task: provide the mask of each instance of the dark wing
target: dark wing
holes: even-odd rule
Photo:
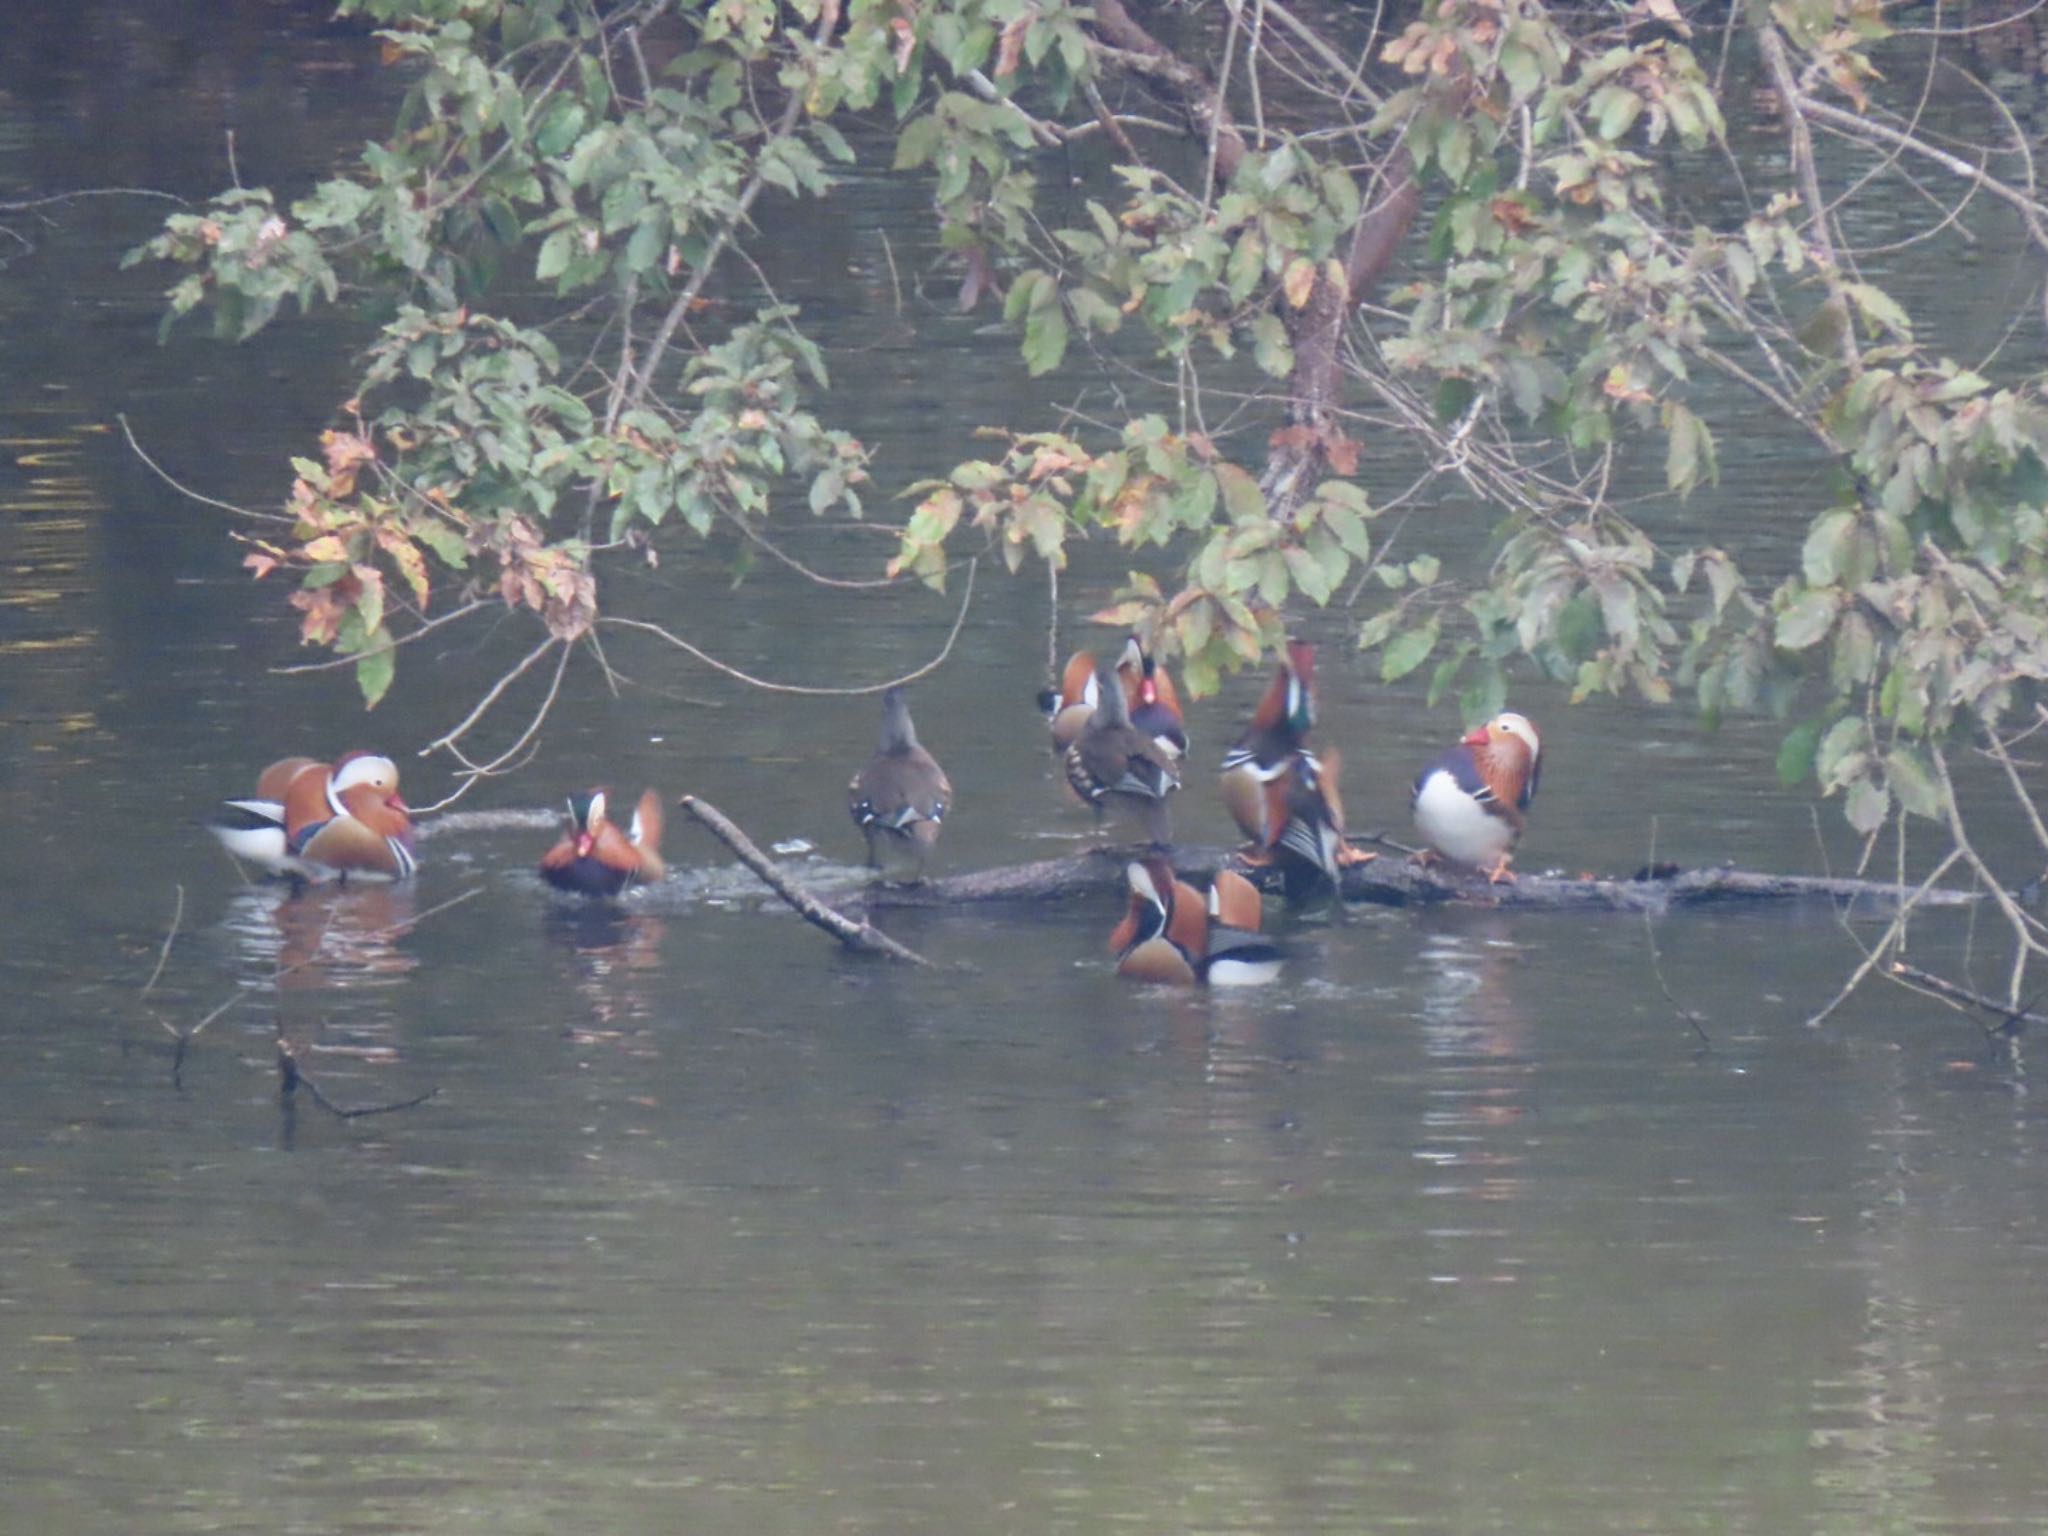
[[[1461,744],[1448,749],[1430,762],[1416,779],[1411,794],[1411,801],[1419,797],[1424,785],[1432,775],[1440,771],[1449,773],[1458,787],[1481,804],[1492,804],[1495,799],[1492,789],[1486,782],[1470,749]]]

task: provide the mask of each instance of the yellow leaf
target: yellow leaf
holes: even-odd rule
[[[1288,266],[1283,277],[1283,289],[1290,307],[1298,310],[1304,307],[1312,294],[1316,279],[1316,265],[1306,258],[1296,257]]]
[[[346,545],[341,538],[331,534],[322,536],[307,543],[301,551],[303,558],[314,563],[345,563],[351,559]]]

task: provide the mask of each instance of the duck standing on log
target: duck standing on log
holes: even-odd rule
[[[1153,739],[1162,751],[1177,763],[1187,754],[1189,743],[1179,696],[1168,670],[1142,645],[1135,634],[1129,637],[1118,665],[1119,678],[1125,682],[1127,702],[1134,727]]]
[[[1153,737],[1170,757],[1179,760],[1189,748],[1179,696],[1169,672],[1144,648],[1137,635],[1129,635],[1114,669],[1134,726]],[[1063,753],[1076,741],[1100,699],[1102,686],[1093,655],[1083,650],[1068,658],[1058,688],[1045,690],[1040,701],[1047,714],[1055,752]]]
[[[616,896],[630,886],[663,880],[667,870],[658,850],[664,824],[660,796],[651,788],[643,792],[627,830],[623,832],[609,819],[607,791],[601,788],[568,796],[568,825],[562,838],[543,855],[538,869],[543,879],[558,889],[592,896]]]
[[[1148,839],[1161,847],[1171,842],[1168,797],[1180,788],[1180,773],[1174,758],[1151,737],[1133,725],[1126,696],[1114,673],[1105,669],[1098,673],[1097,704],[1084,727],[1065,753],[1063,762],[1068,782],[1078,796],[1097,811],[1098,825],[1106,812],[1113,808],[1132,813]]]
[[[309,883],[355,880],[395,880],[408,878],[417,871],[413,825],[408,807],[398,793],[398,770],[391,758],[354,750],[329,766],[309,757],[291,757],[272,764],[259,776],[256,797],[225,801],[208,825],[228,852],[270,874]]]
[[[936,841],[954,796],[949,780],[935,759],[918,741],[905,690],[898,685],[884,691],[882,728],[876,751],[849,784],[849,812],[867,841],[869,867],[879,870],[883,878],[912,884],[922,879],[925,860]]]
[[[1109,947],[1118,957],[1117,973],[1135,980],[1176,986],[1252,984],[1271,980],[1278,972],[1284,953],[1259,935],[1260,905],[1257,889],[1234,871],[1220,871],[1206,899],[1177,877],[1168,860],[1157,854],[1130,863],[1125,871],[1131,894],[1127,913],[1110,936]]]
[[[1308,736],[1316,720],[1312,645],[1292,639],[1285,644],[1279,666],[1244,733],[1224,758],[1221,782],[1226,805],[1250,844],[1241,854],[1248,863],[1262,867],[1279,860],[1289,900],[1299,900],[1324,881],[1338,890],[1342,866],[1365,862],[1376,855],[1352,849],[1345,840],[1343,811],[1337,781],[1340,764],[1334,752],[1320,759],[1309,749]]]
[[[1414,785],[1413,810],[1415,825],[1428,846],[1421,858],[1426,863],[1432,854],[1480,871],[1494,884],[1515,879],[1508,865],[1537,791],[1540,773],[1540,738],[1532,722],[1517,712],[1505,712],[1475,728],[1426,767]]]

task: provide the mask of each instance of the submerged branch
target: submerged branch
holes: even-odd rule
[[[920,966],[930,966],[930,961],[866,923],[854,920],[830,907],[789,879],[741,830],[714,807],[696,797],[685,794],[677,804],[730,849],[755,874],[804,919],[828,933],[846,947],[861,953],[873,953]]]
[[[1904,961],[1894,961],[1889,969],[1892,976],[1912,988],[1923,990],[1951,1003],[1974,1008],[1997,1015],[2001,1021],[1987,1032],[1995,1034],[2015,1034],[2030,1024],[2048,1024],[2048,1018],[2024,1006],[2014,1007],[1974,990],[1961,986],[1922,968]]]

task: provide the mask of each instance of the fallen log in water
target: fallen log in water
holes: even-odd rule
[[[1345,900],[1404,907],[1455,903],[1503,909],[1660,914],[1675,908],[1718,903],[1824,899],[1894,909],[1915,894],[1916,887],[1846,878],[1780,875],[1722,867],[1664,871],[1638,878],[1523,873],[1512,882],[1490,885],[1483,876],[1416,864],[1402,857],[1387,855],[1341,870]],[[913,887],[873,887],[866,898],[870,907],[940,907],[982,901],[1054,900],[1123,891],[1125,865],[1136,849],[1097,849],[1083,854],[930,879]],[[1223,868],[1236,868],[1269,892],[1281,886],[1278,870],[1247,868],[1231,849],[1186,846],[1173,848],[1174,865],[1182,876],[1204,881]],[[1976,892],[1934,887],[1919,895],[1922,906],[1968,906],[1981,898]]]
[[[1721,866],[1691,869],[1661,868],[1640,878],[1523,873],[1512,883],[1489,885],[1482,876],[1411,864],[1397,844],[1383,843],[1388,851],[1370,862],[1343,868],[1343,894],[1348,901],[1398,906],[1459,904],[1518,910],[1660,914],[1674,909],[1715,904],[1817,900],[1857,904],[1875,911],[1894,911],[1918,888],[1850,878],[1782,875]],[[915,886],[869,885],[858,899],[871,909],[936,908],[980,902],[1043,901],[1123,893],[1125,864],[1139,849],[1105,848],[1068,856],[931,878]],[[535,810],[455,811],[421,828],[423,835],[551,828],[560,820],[556,813]],[[1279,889],[1278,872],[1245,868],[1233,849],[1189,845],[1172,849],[1174,863],[1181,875],[1205,881],[1224,867],[1236,868],[1267,890]],[[1983,893],[1940,887],[1920,894],[1922,906],[1956,908],[1978,902]],[[827,882],[838,895],[846,881]],[[660,885],[641,894],[657,896]]]

